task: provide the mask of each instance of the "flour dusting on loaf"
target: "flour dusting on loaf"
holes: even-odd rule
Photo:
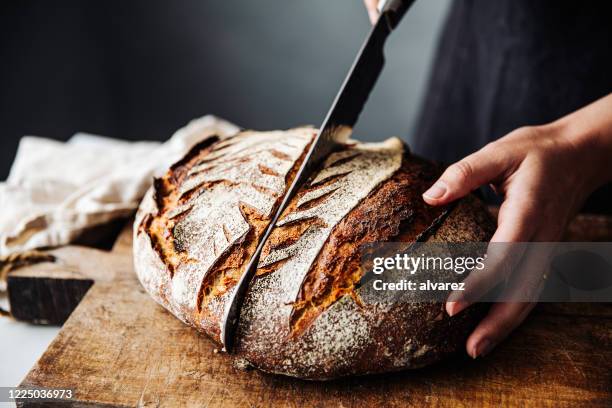
[[[445,315],[441,304],[406,304],[382,307],[361,302],[357,283],[362,275],[359,257],[360,245],[374,242],[397,241],[411,242],[432,229],[431,239],[481,241],[490,239],[492,224],[483,207],[475,198],[469,198],[453,208],[435,208],[425,205],[420,196],[441,172],[441,168],[411,154],[399,139],[393,138],[381,143],[362,143],[351,141],[329,156],[293,199],[282,215],[264,246],[257,272],[250,285],[240,316],[236,342],[236,356],[265,371],[311,379],[323,379],[417,367],[436,361],[459,347],[481,311],[473,307],[453,320]],[[159,179],[143,201],[135,223],[135,266],[141,282],[154,299],[179,318],[219,342],[221,319],[229,298],[282,197],[293,178],[315,133],[311,127],[268,132],[245,131],[228,138],[205,140]],[[442,215],[445,220],[439,227],[436,223]]]
[[[243,213],[242,206],[248,206],[265,218],[269,218],[276,202],[286,189],[285,178],[301,155],[311,136],[310,132],[294,131],[285,135],[280,132],[258,133],[244,133],[221,142],[206,158],[189,170],[180,190],[181,196],[203,185],[207,185],[182,207],[180,214],[184,213],[188,206],[190,211],[174,227],[176,239],[182,250],[188,253],[191,263],[179,266],[172,280],[172,294],[174,301],[186,307],[195,309],[200,285],[213,264],[239,240],[244,239],[251,227]]]
[[[402,145],[399,139],[393,138],[384,143],[356,146],[347,151],[330,155],[322,169],[312,181],[306,184],[310,187],[315,187],[335,176],[339,176],[331,183],[298,196],[297,206],[284,213],[276,225],[281,226],[301,221],[308,221],[312,223],[304,234],[293,244],[267,251],[259,265],[262,268],[283,260],[288,260],[274,273],[281,274],[287,273],[289,279],[278,279],[287,284],[282,289],[286,302],[294,302],[303,279],[332,230],[342,219],[345,215],[382,182],[398,170],[401,164],[402,152]],[[307,209],[302,209],[303,205],[325,196],[325,200]]]
[[[156,218],[148,218],[149,234],[138,234],[137,239],[147,239],[140,236],[153,235],[158,242],[157,250],[166,260],[170,260],[170,276],[164,279],[152,280],[145,276],[140,279],[156,286],[152,288],[155,293],[162,292],[163,303],[183,320],[197,326],[202,320],[200,315],[205,280],[229,251],[243,244],[244,260],[252,244],[262,232],[287,188],[290,172],[294,170],[315,132],[310,128],[300,128],[287,131],[260,132],[246,131],[216,142],[194,153],[194,157],[171,170],[154,188],[147,201],[156,196],[163,205]],[[235,277],[229,276],[227,282],[218,282],[219,295],[227,297],[233,288]],[[213,299],[208,304],[210,313],[217,316],[222,314],[224,305]],[[237,260],[234,272],[239,278],[242,262]],[[246,242],[248,233],[254,235]]]

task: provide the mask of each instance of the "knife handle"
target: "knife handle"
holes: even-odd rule
[[[381,13],[381,18],[385,18],[391,29],[395,29],[408,9],[409,9],[416,0],[382,0],[378,5],[382,8]]]

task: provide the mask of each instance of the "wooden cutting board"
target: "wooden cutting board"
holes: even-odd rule
[[[522,326],[485,358],[472,360],[462,353],[448,360],[427,368],[384,375],[350,378],[327,382],[309,382],[234,368],[229,356],[217,352],[214,344],[194,330],[184,325],[149,298],[138,282],[131,266],[131,230],[125,229],[111,252],[75,247],[63,248],[54,252],[59,262],[28,266],[9,275],[9,288],[19,280],[22,290],[30,284],[38,286],[38,292],[51,295],[60,288],[72,293],[73,303],[79,301],[79,285],[88,284],[88,290],[55,339],[20,385],[24,387],[50,387],[75,389],[75,399],[70,404],[77,406],[167,406],[227,407],[284,406],[293,407],[459,406],[612,406],[612,304],[540,304]],[[570,228],[570,236],[575,240],[612,240],[612,221],[608,219],[581,219]],[[55,301],[48,299],[40,304],[45,310],[30,307],[27,317],[36,321],[36,313],[48,313]],[[72,284],[52,281],[72,278]]]

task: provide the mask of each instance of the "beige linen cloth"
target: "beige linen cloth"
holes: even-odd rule
[[[210,135],[228,136],[240,130],[237,126],[213,116],[206,116],[191,122],[185,127],[179,130],[165,143],[151,142],[129,142],[85,134],[77,134],[65,143],[43,138],[26,136],[21,139],[16,157],[7,180],[0,184],[0,260],[24,251],[45,247],[69,244],[86,229],[132,214],[155,176],[161,175],[170,165],[178,160],[196,143]]]

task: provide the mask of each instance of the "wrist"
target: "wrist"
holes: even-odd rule
[[[599,120],[602,116],[593,115],[589,112],[583,112],[587,107],[548,125],[566,142],[568,149],[572,150],[576,171],[583,173],[587,187],[592,191],[601,186],[612,181],[612,121],[606,122],[607,118],[612,116],[612,111],[606,113],[605,120]]]

